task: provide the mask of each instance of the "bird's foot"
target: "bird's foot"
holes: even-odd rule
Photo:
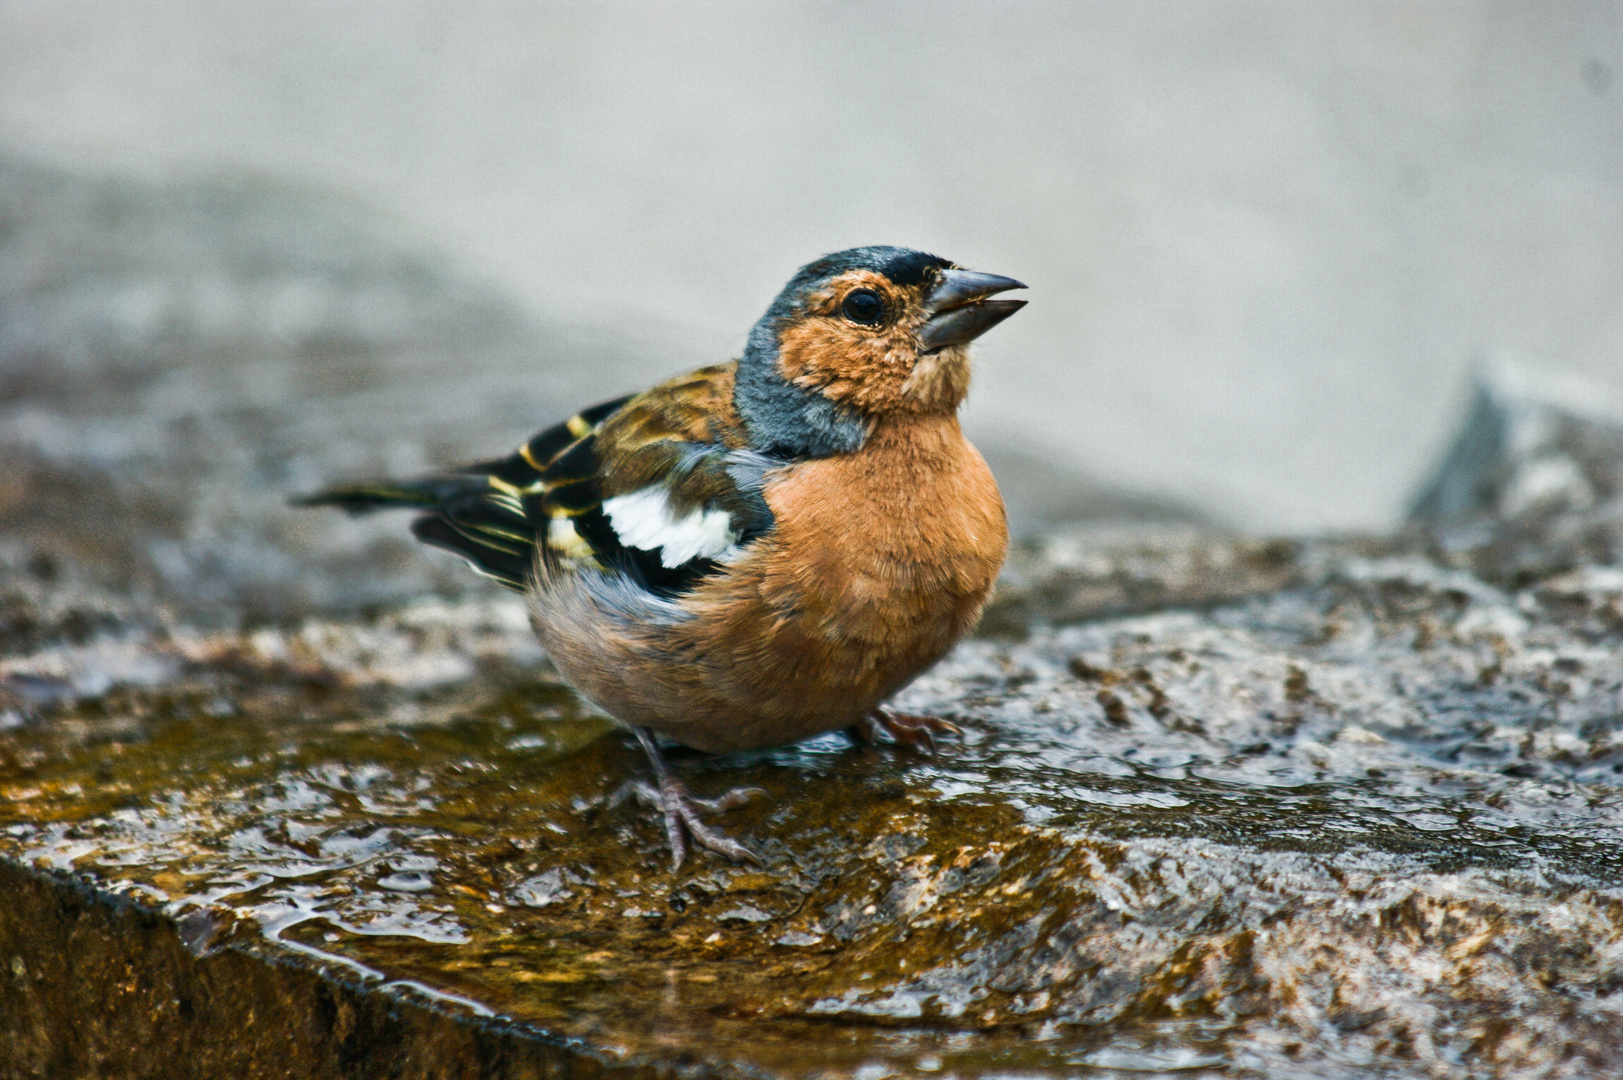
[[[852,727],[850,732],[857,741],[865,743],[877,742],[879,734],[887,734],[899,745],[920,747],[933,756],[936,751],[936,734],[962,735],[961,729],[951,722],[937,717],[896,712],[883,708],[874,708],[862,722]]]
[[[685,861],[689,839],[696,846],[738,862],[751,862],[758,866],[765,866],[761,858],[744,845],[705,823],[700,812],[719,813],[745,805],[751,798],[766,792],[759,788],[740,788],[729,790],[716,800],[695,797],[682,781],[669,775],[658,787],[642,781],[632,781],[628,786],[632,795],[644,804],[661,810],[672,855],[672,870],[679,870]]]
[[[652,765],[658,782],[658,787],[634,780],[629,786],[632,793],[641,801],[662,810],[671,851],[673,872],[679,870],[685,861],[689,837],[699,847],[738,862],[748,861],[764,868],[764,862],[749,848],[704,823],[700,811],[718,813],[743,805],[756,795],[766,793],[762,788],[742,788],[730,790],[717,799],[712,800],[697,798],[670,769],[659,751],[651,729],[638,727],[633,729]]]

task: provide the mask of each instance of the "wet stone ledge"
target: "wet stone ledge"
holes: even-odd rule
[[[0,1018],[10,1075],[170,1075],[181,1060],[198,1076],[545,1075],[627,1070],[765,1076],[1030,1075],[1596,1076],[1623,1069],[1623,790],[1623,571],[1581,567],[1509,591],[1416,552],[1366,555],[1367,545],[1296,543],[1271,560],[1260,593],[1131,616],[1058,624],[1020,603],[1157,575],[1222,556],[1223,540],[1158,538],[1045,570],[1037,547],[1004,603],[1026,613],[1020,634],[971,641],[906,693],[902,706],[954,718],[965,732],[933,758],[830,736],[767,754],[675,757],[701,793],[748,783],[768,792],[724,821],[766,856],[766,872],[707,859],[671,875],[656,821],[616,792],[642,765],[633,746],[557,684],[511,601],[437,602],[239,633],[156,626],[97,631],[3,660],[9,702],[0,739],[0,845],[6,874]]]
[[[6,916],[0,919],[0,950],[9,960],[0,985],[0,1077],[422,1077],[536,1078],[552,1076],[635,1075],[639,1070],[605,1066],[578,1048],[489,1024],[467,1023],[389,995],[365,992],[352,980],[300,965],[265,949],[224,949],[201,955],[194,950],[203,919],[177,924],[152,908],[60,875],[43,875],[0,861],[0,895],[6,896]]]

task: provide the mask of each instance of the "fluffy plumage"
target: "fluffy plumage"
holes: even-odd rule
[[[912,742],[942,722],[890,718],[881,704],[936,661],[974,625],[1004,558],[1007,538],[1002,501],[986,464],[960,432],[955,412],[969,389],[967,343],[1023,305],[987,297],[1022,285],[907,249],[870,246],[830,255],[800,269],[756,324],[740,361],[697,370],[634,396],[603,403],[541,433],[510,456],[415,481],[339,487],[304,501],[362,512],[393,505],[420,509],[412,530],[422,541],[463,556],[478,570],[527,595],[535,630],[564,676],[603,711],[634,727],[653,758],[675,860],[680,865],[687,838],[735,859],[755,856],[702,822],[695,803],[658,756],[650,731],[703,750],[723,751],[785,743],[827,730],[877,724]]]

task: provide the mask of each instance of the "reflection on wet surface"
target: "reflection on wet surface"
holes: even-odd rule
[[[1418,561],[1350,559],[1319,585],[1199,615],[1175,613],[1030,632],[1023,641],[971,641],[898,702],[957,720],[966,735],[932,760],[889,748],[856,749],[836,734],[777,751],[723,758],[675,754],[701,793],[747,783],[771,793],[726,819],[768,858],[768,872],[706,860],[676,878],[666,872],[657,822],[614,794],[640,763],[623,734],[585,712],[540,664],[488,661],[524,629],[486,605],[437,605],[383,616],[350,632],[336,623],[232,638],[125,642],[168,673],[136,686],[29,707],[0,736],[0,851],[32,865],[83,874],[178,916],[190,947],[286,950],[333,971],[454,1012],[508,1017],[619,1056],[660,1061],[701,1048],[706,1061],[784,1073],[1128,1075],[1377,1075],[1419,1068],[1444,1077],[1482,1068],[1541,1075],[1613,1064],[1623,942],[1623,578],[1584,570],[1514,595]],[[43,654],[6,663],[11,680],[34,670],[77,679],[71,656]],[[441,652],[475,657],[453,672]]]

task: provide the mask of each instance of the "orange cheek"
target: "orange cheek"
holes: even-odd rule
[[[914,366],[914,351],[910,344],[900,345],[887,338],[864,335],[822,349],[802,368],[794,381],[799,385],[818,390],[831,399],[864,411],[882,411],[900,404],[903,397],[902,388]]]
[[[892,339],[892,335],[879,336],[835,318],[812,318],[784,332],[780,337],[779,372],[784,378],[801,384],[818,385],[834,380],[882,379],[899,368],[910,368],[912,349]]]
[[[787,382],[822,393],[829,399],[859,410],[873,413],[913,408],[903,388],[914,370],[917,357],[916,327],[920,319],[916,299],[904,294],[879,275],[859,271],[837,281],[807,300],[808,314],[781,332],[779,342],[778,372]],[[882,295],[894,317],[887,327],[877,328],[855,325],[839,314],[841,299],[858,287],[874,289]]]

